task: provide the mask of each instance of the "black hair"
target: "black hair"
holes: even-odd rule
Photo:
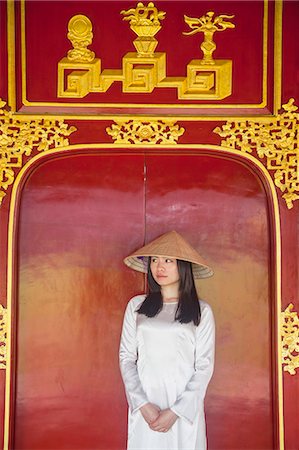
[[[180,280],[179,285],[179,301],[175,316],[175,320],[181,323],[188,323],[193,321],[196,326],[199,325],[201,317],[201,311],[198,297],[195,286],[191,263],[189,262],[177,259],[177,263]],[[149,257],[147,278],[148,280],[148,294],[137,311],[139,314],[143,314],[149,317],[154,317],[160,312],[163,306],[163,302],[160,285],[154,280],[150,267],[150,263],[151,259]]]

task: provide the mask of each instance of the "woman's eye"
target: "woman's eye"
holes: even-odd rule
[[[173,260],[171,259],[166,259],[166,262],[169,263],[173,262]]]

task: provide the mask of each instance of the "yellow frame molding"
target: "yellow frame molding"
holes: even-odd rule
[[[144,145],[130,145],[108,144],[103,143],[101,144],[82,144],[70,145],[38,154],[31,158],[22,168],[18,174],[13,185],[12,189],[9,212],[8,239],[7,280],[7,313],[8,317],[7,322],[7,360],[5,394],[4,440],[4,445],[3,450],[9,450],[11,398],[11,388],[12,372],[11,367],[12,331],[12,314],[13,262],[14,234],[16,214],[16,203],[19,185],[27,171],[38,161],[50,155],[65,155],[73,150],[105,150],[110,149],[116,156],[120,150],[137,149],[154,151],[152,144]],[[274,264],[276,269],[274,276],[276,288],[275,306],[276,312],[276,326],[275,333],[277,346],[275,367],[277,372],[277,386],[278,398],[276,399],[278,408],[278,434],[279,450],[284,450],[283,386],[282,370],[281,327],[281,242],[280,221],[278,201],[276,190],[272,179],[267,170],[257,159],[249,154],[245,154],[237,150],[224,148],[218,145],[204,144],[176,144],[174,145],[160,145],[155,148],[157,152],[164,151],[170,154],[173,150],[177,154],[177,150],[196,151],[214,150],[219,155],[235,155],[254,165],[263,176],[270,190],[274,216],[274,234],[276,251]]]
[[[50,102],[32,102],[27,99],[26,70],[26,42],[25,19],[25,0],[21,0],[21,44],[22,66],[22,101],[24,106],[45,106],[50,107],[54,106],[75,108],[95,108],[99,107],[130,108],[142,108],[147,107],[160,109],[162,114],[164,108],[171,108],[176,109],[180,108],[191,109],[217,109],[258,108],[263,109],[267,104],[267,82],[268,66],[267,62],[268,46],[268,21],[269,17],[268,10],[269,0],[264,0],[263,35],[262,53],[263,65],[262,88],[262,102],[257,104],[195,104],[167,104],[105,103],[82,103]],[[275,37],[274,54],[274,61],[273,114],[276,114],[281,105],[281,69],[282,35],[282,10],[283,0],[275,0],[275,7],[274,34]],[[8,61],[9,67],[9,84],[11,87],[11,94],[9,100],[9,105],[13,111],[16,104],[16,92],[14,60],[14,53]],[[14,13],[14,7],[11,5],[8,9],[8,33],[11,42],[15,32]],[[195,120],[207,120],[207,115],[188,115],[181,114],[173,117],[184,117]],[[77,115],[78,119],[91,118],[88,114]],[[104,115],[97,115],[97,120],[104,120],[108,117]],[[112,115],[115,117],[122,116],[122,113],[117,113]],[[8,0],[8,5],[14,1]],[[136,116],[143,116],[137,112]],[[216,116],[209,116],[215,120]],[[69,114],[63,114],[65,118]]]

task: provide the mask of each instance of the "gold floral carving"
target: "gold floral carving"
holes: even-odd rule
[[[35,149],[39,152],[46,151],[50,149],[68,145],[69,141],[66,137],[76,130],[75,126],[69,127],[63,120],[41,119],[28,121],[19,116],[14,115],[13,113],[4,109],[6,103],[0,100],[0,205],[4,197],[9,186],[13,184],[15,176],[15,170],[23,166],[23,157],[31,155]]]
[[[284,366],[284,371],[288,371],[292,375],[296,374],[296,369],[299,368],[299,320],[297,312],[293,312],[294,305],[291,302],[288,307],[281,313],[282,323],[281,327],[282,345],[282,363]]]
[[[6,369],[7,351],[6,345],[7,341],[7,309],[5,308],[0,304],[0,369]]]
[[[107,133],[113,138],[115,144],[177,144],[179,137],[183,134],[185,130],[173,121],[159,120],[143,121],[132,120],[128,121],[118,121],[110,127],[106,128]]]
[[[186,76],[178,77],[166,77],[166,52],[155,52],[158,42],[155,36],[161,28],[161,20],[165,19],[166,12],[157,10],[153,2],[149,2],[147,6],[139,2],[136,7],[121,11],[124,20],[129,22],[131,28],[138,37],[133,42],[137,52],[128,52],[122,57],[122,69],[101,69],[101,60],[86,47],[92,44],[92,24],[88,17],[81,15],[77,15],[71,18],[68,25],[68,37],[71,41],[74,48],[68,52],[67,57],[62,58],[58,64],[58,81],[57,96],[61,98],[84,98],[89,92],[105,93],[114,82],[121,82],[123,93],[151,93],[156,88],[177,88],[177,99],[212,100],[217,100],[225,98],[232,94],[232,60],[216,60],[211,57],[217,45],[213,42],[213,36],[216,31],[223,31],[227,28],[234,28],[233,23],[224,20],[233,16],[220,15],[214,18],[214,12],[209,12],[198,19],[194,19],[184,16],[186,21],[192,29],[188,34],[203,32],[205,37],[201,47],[204,54],[203,59],[193,59],[186,66]]]
[[[238,150],[249,153],[256,152],[260,159],[266,158],[266,166],[269,171],[274,171],[274,181],[276,186],[284,193],[282,197],[284,198],[289,209],[293,207],[293,201],[299,198],[299,167],[298,163],[299,141],[299,114],[295,112],[298,108],[294,104],[294,99],[290,99],[287,104],[282,105],[284,111],[275,117],[264,121],[254,120],[227,121],[221,128],[217,127],[214,132],[225,138],[221,143],[222,146]]]

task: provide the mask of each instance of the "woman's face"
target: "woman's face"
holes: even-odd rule
[[[177,261],[176,259],[163,257],[153,256],[151,259],[150,266],[152,274],[154,279],[161,287],[173,285],[179,285],[179,279],[180,279],[178,270]]]

